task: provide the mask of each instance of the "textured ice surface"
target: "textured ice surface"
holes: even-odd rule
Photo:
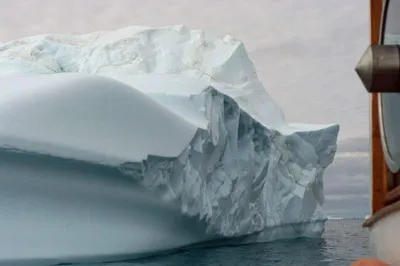
[[[259,80],[242,43],[229,36],[221,37],[179,26],[162,28],[130,27],[114,31],[75,36],[69,35],[47,35],[25,38],[0,45],[0,146],[117,167],[124,175],[143,185],[146,191],[162,202],[168,202],[178,206],[183,216],[193,217],[205,223],[204,236],[165,246],[164,249],[214,238],[248,236],[242,241],[247,242],[302,236],[319,236],[323,231],[325,217],[321,208],[324,200],[323,187],[323,171],[334,159],[339,125],[312,125],[287,123],[281,110],[269,95]]]

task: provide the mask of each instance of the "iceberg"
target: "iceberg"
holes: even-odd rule
[[[230,36],[219,36],[181,26],[157,28],[133,26],[117,30],[97,32],[84,35],[46,35],[29,37],[0,44],[0,206],[1,214],[0,262],[36,262],[61,263],[124,259],[198,244],[231,241],[239,244],[305,236],[318,237],[323,233],[326,217],[323,212],[323,172],[334,159],[339,126],[335,124],[325,125],[293,124],[286,121],[283,112],[265,90],[242,43]]]

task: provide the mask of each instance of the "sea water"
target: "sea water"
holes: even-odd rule
[[[361,228],[362,220],[331,220],[326,222],[326,229],[321,239],[310,239],[304,238],[288,240],[283,240],[260,244],[253,244],[237,246],[229,246],[214,248],[191,249],[167,255],[155,256],[143,259],[122,262],[97,264],[90,264],[90,266],[180,266],[188,265],[199,266],[257,266],[273,265],[286,266],[299,266],[303,265],[312,266],[342,266],[349,265],[354,261],[360,258],[370,256],[368,237],[368,230]]]

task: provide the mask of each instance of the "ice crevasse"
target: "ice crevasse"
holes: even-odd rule
[[[138,224],[153,226],[150,231],[158,235],[151,244],[134,245],[119,238],[135,238],[126,231],[117,239],[90,248],[67,249],[60,227],[52,229],[52,251],[59,235],[60,250],[52,253],[46,247],[42,232],[43,253],[26,249],[26,258],[47,258],[149,252],[183,246],[209,240],[225,238],[239,238],[242,243],[303,236],[320,236],[324,229],[325,216],[323,212],[323,171],[334,159],[339,126],[335,124],[327,125],[294,124],[286,122],[283,112],[269,95],[258,78],[254,66],[241,42],[229,36],[223,37],[181,26],[154,28],[133,26],[117,30],[97,32],[84,35],[45,35],[29,37],[0,44],[0,145],[1,149],[0,176],[6,190],[17,192],[32,181],[17,182],[15,176],[25,180],[37,170],[40,174],[28,180],[37,180],[24,193],[35,193],[35,189],[64,192],[66,199],[62,204],[42,194],[38,196],[50,213],[46,222],[50,224],[62,207],[73,216],[78,206],[94,204],[90,209],[97,218],[90,223],[100,223],[101,217],[117,220],[105,224],[99,231],[140,216],[144,223],[135,223],[141,231],[146,230]],[[57,169],[71,170],[63,162],[105,167],[101,178],[76,177],[84,173],[77,167],[75,177],[61,175]],[[101,199],[118,200],[127,200],[112,212],[99,203]],[[26,228],[41,219],[33,215],[20,226]],[[182,239],[160,245],[163,235],[171,239],[182,233]],[[82,214],[81,219],[68,217],[71,232],[74,223],[82,223],[86,214]],[[18,164],[31,165],[31,170],[23,175]],[[16,259],[22,253],[3,256],[0,251],[0,258]],[[12,220],[15,214],[9,209],[8,223],[18,226]],[[47,157],[57,161],[39,166]],[[136,195],[144,195],[139,199],[132,199],[129,191]],[[69,203],[71,196],[81,203]],[[144,213],[154,217],[146,221]],[[74,245],[85,245],[83,241],[76,241]],[[131,200],[132,204],[132,215],[128,214]],[[152,238],[144,233],[142,240]],[[7,218],[0,224],[5,229]],[[170,229],[181,223],[180,228]],[[9,173],[16,173],[12,179]]]

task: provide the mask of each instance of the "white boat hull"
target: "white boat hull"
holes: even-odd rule
[[[376,221],[370,228],[370,240],[371,250],[374,255],[381,260],[392,265],[400,265],[400,232],[399,228],[400,222],[400,208],[398,210],[391,212],[385,216]]]

